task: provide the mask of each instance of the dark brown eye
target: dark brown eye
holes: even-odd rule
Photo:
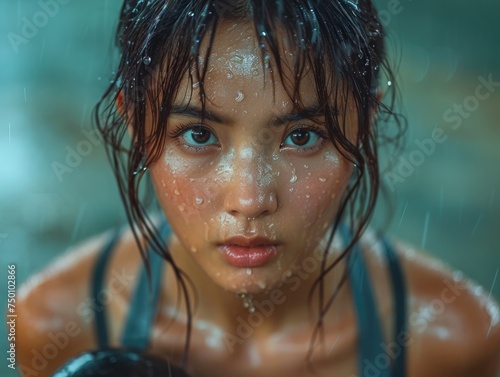
[[[185,131],[182,135],[183,138],[186,143],[193,146],[197,146],[208,145],[212,144],[217,143],[217,139],[210,130],[205,127],[199,126],[192,126]]]
[[[281,146],[290,146],[295,147],[302,150],[306,150],[318,146],[324,138],[320,131],[306,127],[301,128],[297,128],[289,133]]]
[[[310,138],[310,133],[308,130],[302,129],[301,129],[293,131],[290,135],[291,139],[294,144],[298,146],[303,146],[309,142]]]
[[[197,143],[202,144],[206,143],[210,138],[211,134],[209,131],[201,127],[194,127],[191,131],[191,136],[193,140]]]

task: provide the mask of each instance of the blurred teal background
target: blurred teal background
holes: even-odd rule
[[[112,37],[121,1],[91,0],[66,0],[26,42],[13,47],[8,33],[21,34],[24,16],[30,20],[43,9],[37,0],[0,0],[0,298],[4,312],[7,288],[7,264],[16,264],[18,284],[62,253],[67,247],[123,222],[124,214],[102,145],[91,144],[91,149],[74,168],[58,177],[53,168],[54,162],[64,164],[69,148],[75,149],[86,137],[82,130],[92,130],[90,118],[92,108],[109,82],[113,70]],[[398,78],[403,100],[402,110],[409,120],[406,148],[400,158],[416,160],[417,142],[432,137],[434,128],[442,127],[448,139],[422,160],[410,176],[392,184],[391,199],[396,207],[388,233],[424,248],[474,279],[496,298],[500,298],[500,279],[495,281],[500,265],[500,87],[496,86],[488,99],[474,100],[481,76],[500,83],[500,34],[498,26],[500,2],[496,0],[436,0],[379,0],[378,5],[382,19],[390,33],[389,44],[399,68]],[[472,111],[452,121],[443,119],[452,106],[465,103]],[[5,356],[6,344],[5,326],[0,326],[0,349]],[[6,361],[3,357],[0,361],[0,376],[10,376]],[[377,219],[382,219],[383,210],[379,207]]]

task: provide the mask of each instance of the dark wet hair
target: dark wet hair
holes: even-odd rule
[[[353,176],[341,202],[337,216],[331,220],[333,227],[321,266],[321,273],[310,293],[310,299],[319,288],[319,319],[310,343],[313,347],[324,316],[338,292],[331,297],[324,297],[323,279],[341,259],[348,255],[371,219],[380,189],[380,174],[378,145],[380,141],[397,142],[398,135],[392,137],[385,133],[385,125],[392,116],[400,124],[393,111],[396,87],[393,74],[387,61],[384,40],[384,29],[371,0],[158,0],[125,0],[121,10],[116,42],[121,53],[121,59],[113,81],[94,110],[94,117],[106,143],[107,152],[117,179],[121,196],[136,239],[145,238],[173,267],[185,298],[188,312],[188,328],[183,364],[187,357],[191,327],[191,305],[186,282],[190,279],[175,266],[164,243],[148,214],[149,206],[143,199],[140,188],[147,167],[160,158],[165,144],[167,119],[182,79],[188,72],[191,84],[198,82],[203,111],[205,107],[204,80],[208,64],[199,64],[200,54],[209,57],[214,35],[219,21],[226,20],[252,22],[261,48],[263,65],[272,60],[271,76],[277,73],[284,83],[284,69],[280,56],[284,42],[288,51],[295,51],[292,81],[286,85],[290,98],[297,108],[301,106],[299,86],[306,65],[310,65],[314,74],[319,103],[324,112],[329,139],[354,166]],[[334,263],[326,265],[326,254],[340,221],[350,219],[354,238]],[[345,134],[345,118],[347,98],[351,98],[356,106],[358,121],[357,141],[350,142]],[[151,132],[147,135],[145,122],[147,105],[153,115]],[[393,83],[384,90],[384,103],[378,95],[382,78]],[[120,114],[115,104],[119,91],[124,94],[123,110]],[[209,41],[207,51],[200,52],[201,41],[206,37]],[[143,244],[138,242],[144,261],[148,260]],[[127,142],[127,126],[132,127],[133,135]],[[348,277],[345,270],[339,289]],[[195,77],[189,72],[194,66]]]

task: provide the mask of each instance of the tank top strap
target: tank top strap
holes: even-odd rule
[[[154,252],[150,245],[147,250],[148,255],[151,275],[151,286],[149,285],[146,267],[144,263],[141,267],[140,274],[131,303],[123,331],[121,344],[126,347],[144,350],[149,346],[151,329],[157,310],[158,300],[163,273],[163,269],[165,262],[161,256]],[[160,232],[162,240],[167,240],[170,233],[170,228],[167,222],[164,220],[160,228]]]
[[[372,289],[369,274],[364,263],[360,248],[357,242],[348,257],[349,280],[351,284],[357,319],[359,335],[358,346],[359,351],[358,364],[360,376],[365,376],[364,372],[366,361],[373,362],[378,355],[383,351],[380,347],[384,340],[380,318],[375,301],[375,297]],[[340,230],[345,246],[352,241],[352,235],[350,229],[345,223],[340,226]],[[391,377],[390,369],[386,368],[378,371],[377,377]]]
[[[406,341],[405,337],[407,336],[407,307],[406,286],[403,271],[394,248],[387,238],[383,237],[382,242],[388,262],[392,286],[394,301],[394,337],[395,337],[394,341],[398,346],[399,353],[394,358],[392,369],[393,369],[393,376],[397,377],[401,377],[405,376],[406,370]]]
[[[108,241],[105,245],[97,260],[97,262],[93,272],[91,288],[91,294],[92,302],[99,303],[101,305],[93,305],[95,324],[95,330],[98,346],[101,348],[107,347],[109,342],[108,335],[108,329],[106,317],[106,310],[104,303],[100,303],[101,299],[100,295],[103,291],[104,279],[107,266],[113,250],[114,250],[120,235],[120,230],[116,229],[111,235]]]

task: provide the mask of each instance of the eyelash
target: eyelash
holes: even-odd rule
[[[180,138],[182,134],[186,131],[195,127],[199,127],[204,128],[210,132],[215,136],[214,130],[208,126],[197,123],[188,123],[184,124],[177,125],[168,135],[175,140],[174,141],[177,145],[181,146],[186,149],[192,151],[196,153],[200,153],[204,151],[208,146],[202,146],[198,147],[194,146],[181,142]],[[300,125],[293,128],[288,132],[286,137],[288,138],[289,135],[298,130],[302,130],[311,131],[317,134],[321,140],[315,145],[310,147],[298,148],[299,153],[305,153],[319,148],[323,143],[325,139],[328,139],[327,133],[322,128],[312,125]],[[280,147],[282,147],[284,143],[280,143]]]
[[[168,133],[169,136],[174,139],[174,141],[177,145],[182,147],[188,150],[196,153],[200,153],[206,150],[207,146],[201,146],[197,147],[181,142],[180,138],[182,134],[186,131],[195,127],[201,127],[209,131],[215,135],[215,131],[206,125],[202,125],[198,123],[186,123],[188,124],[182,124],[178,125],[175,129]]]

